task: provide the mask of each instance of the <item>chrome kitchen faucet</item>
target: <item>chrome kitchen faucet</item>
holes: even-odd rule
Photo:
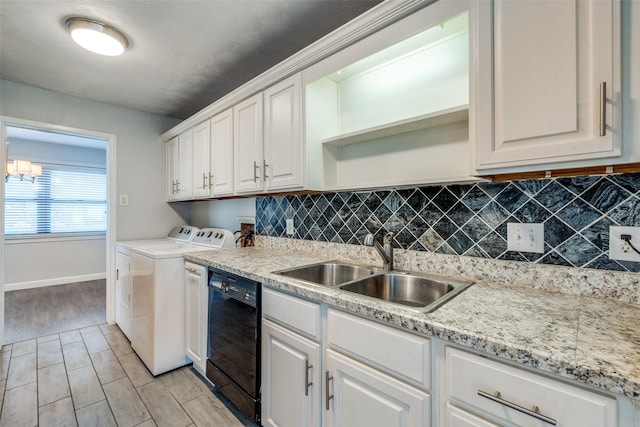
[[[374,236],[372,233],[368,233],[365,237],[364,241],[364,245],[369,247],[373,246],[379,253],[383,260],[383,268],[388,271],[393,270],[393,248],[392,244],[393,240],[393,233],[389,232],[384,236],[383,241],[383,247],[376,241]]]

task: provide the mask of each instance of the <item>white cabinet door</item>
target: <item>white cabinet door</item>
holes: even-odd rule
[[[208,287],[207,280],[207,267],[187,262],[185,264],[185,310],[186,317],[185,326],[185,341],[186,355],[193,363],[193,367],[202,374],[206,376],[206,362],[207,358],[206,351],[207,317],[207,305],[208,301],[207,296]]]
[[[297,427],[301,426],[310,427],[321,425],[321,350],[320,345],[267,320],[263,320],[262,328],[262,425],[272,427]]]
[[[266,180],[266,190],[304,187],[304,154],[302,136],[302,102],[301,77],[299,73],[263,91],[264,93],[265,108],[264,125],[264,173]]]
[[[193,189],[192,194],[193,197],[200,197],[209,196],[210,192],[209,188],[210,164],[210,120],[193,127],[192,154],[192,167],[191,172]]]
[[[166,196],[168,201],[174,200],[178,199],[177,182],[179,175],[179,161],[178,140],[177,136],[166,143],[166,174],[167,180],[166,184],[167,192]]]
[[[193,131],[191,128],[190,130],[186,131],[178,136],[178,166],[177,189],[177,198],[180,199],[191,197],[192,193],[192,153]]]
[[[327,427],[421,427],[430,425],[430,399],[429,395],[352,359],[331,350],[326,351],[325,368],[328,375],[325,379],[325,403],[329,409],[325,411]]]
[[[210,189],[210,194],[214,196],[221,196],[233,194],[233,110],[230,109],[214,117],[211,121],[211,156],[210,160],[211,170],[211,174],[209,183]]]
[[[236,194],[262,192],[264,179],[263,170],[263,134],[262,93],[260,93],[238,104],[233,109],[234,123],[234,185]]]
[[[476,114],[471,131],[475,133],[477,156],[476,168],[480,170],[618,156],[620,155],[620,40],[620,9],[618,0],[552,1],[526,0],[495,0],[472,3],[472,33],[476,40],[475,63],[477,67],[472,93]]]
[[[117,251],[116,256],[116,323],[127,337],[131,340],[131,286],[130,263],[130,258],[128,254]]]

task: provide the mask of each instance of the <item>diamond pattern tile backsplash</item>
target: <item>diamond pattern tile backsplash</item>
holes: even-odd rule
[[[640,272],[640,263],[608,260],[609,225],[640,226],[640,173],[599,176],[526,180],[507,182],[421,187],[403,189],[328,193],[256,198],[256,229],[258,234],[275,237],[286,237],[286,218],[293,218],[295,222],[295,233],[292,238],[353,244],[362,244],[365,235],[372,231],[381,242],[382,235],[389,231],[394,233],[396,248],[488,258],[621,271]],[[509,222],[544,223],[545,252],[541,254],[507,251],[507,226]]]

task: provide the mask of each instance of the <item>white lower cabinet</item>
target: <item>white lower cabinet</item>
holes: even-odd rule
[[[262,326],[262,426],[276,427],[321,426],[321,345],[264,318]]]
[[[322,363],[320,337],[321,324],[320,305],[315,303],[273,290],[262,288],[262,308],[263,318],[262,322],[261,387],[261,418],[263,426],[276,427],[297,427],[301,426],[320,427],[322,422],[321,405],[322,383],[321,379]]]
[[[127,338],[131,339],[131,319],[132,315],[131,306],[131,283],[130,260],[129,254],[118,250],[116,253],[116,322]]]
[[[185,269],[185,349],[186,355],[193,363],[193,367],[203,375],[206,375],[207,346],[208,304],[208,298],[207,267],[189,262],[185,262]]]
[[[497,420],[498,425],[539,426],[556,425],[564,427],[617,427],[616,400],[610,397],[511,366],[474,354],[452,348],[446,348],[446,400],[467,408],[474,414]],[[457,412],[457,417],[447,417],[449,427],[472,425],[484,426],[493,424],[481,423],[470,417],[465,418]]]
[[[328,427],[383,427],[406,426],[423,427],[431,425],[431,399],[427,390],[430,385],[430,348],[428,339],[411,334],[333,309],[326,310],[319,304],[269,289],[263,289],[262,354],[262,425],[273,427],[323,426]],[[393,342],[391,346],[379,345],[383,342]]]
[[[325,425],[329,427],[421,427],[430,425],[430,396],[426,393],[399,381],[383,373],[353,359],[329,349],[326,353],[325,364],[325,394],[326,414]]]
[[[427,427],[433,425],[439,427],[490,427],[507,426],[540,427],[555,425],[562,427],[640,427],[637,411],[616,397],[498,361],[480,354],[454,348],[444,341],[411,333],[291,295],[270,289],[263,289],[262,354],[262,424],[271,427]]]

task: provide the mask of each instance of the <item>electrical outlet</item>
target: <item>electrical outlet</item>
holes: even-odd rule
[[[507,223],[507,249],[511,251],[539,253],[544,253],[544,225],[541,223]]]
[[[120,206],[128,206],[128,195],[121,194],[119,197],[119,202]]]
[[[609,259],[640,262],[640,254],[639,254],[633,250],[629,243],[621,239],[622,234],[631,236],[630,242],[636,249],[640,251],[640,227],[636,227],[610,226],[609,247]]]
[[[286,234],[289,235],[293,235],[295,231],[294,230],[294,220],[293,218],[289,218],[287,219],[286,220]]]

